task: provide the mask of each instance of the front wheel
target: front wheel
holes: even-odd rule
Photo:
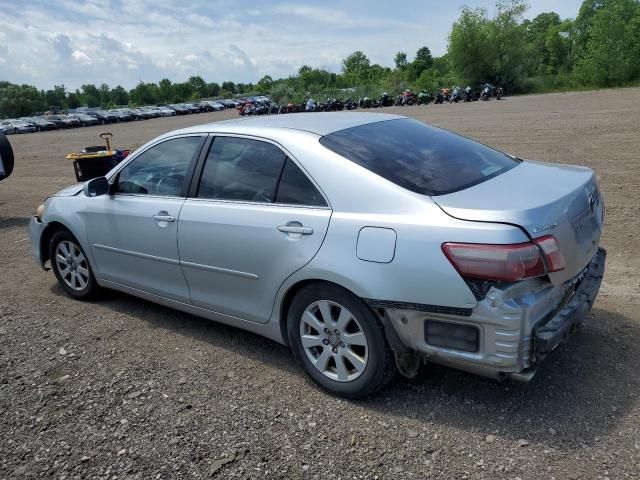
[[[361,398],[371,394],[382,388],[395,375],[396,367],[392,352],[386,340],[383,327],[372,311],[358,298],[349,292],[337,286],[328,284],[315,284],[303,288],[293,300],[288,313],[288,333],[290,344],[308,375],[317,383],[329,391],[348,398]]]
[[[70,232],[63,230],[54,234],[50,242],[50,251],[51,266],[58,281],[65,291],[74,298],[81,300],[87,300],[94,297],[98,292],[100,287],[97,283],[93,274],[92,269],[82,248],[77,240]]]

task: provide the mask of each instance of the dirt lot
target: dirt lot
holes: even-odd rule
[[[40,272],[30,257],[26,226],[29,217],[43,198],[75,180],[65,153],[96,142],[100,127],[10,137],[17,156],[15,174],[0,185],[0,478],[286,478],[507,478],[511,479],[632,478],[640,477],[640,180],[640,89],[625,90],[509,98],[499,102],[384,109],[409,114],[528,158],[590,166],[599,173],[607,204],[604,244],[609,251],[608,268],[599,299],[582,330],[551,355],[531,384],[500,383],[439,367],[426,367],[416,380],[398,380],[370,400],[353,402],[336,399],[311,385],[286,348],[251,334],[195,318],[115,292],[95,303],[78,303],[65,296],[50,273]],[[234,112],[223,112],[108,126],[120,147],[135,148],[156,135],[175,128],[234,116]]]

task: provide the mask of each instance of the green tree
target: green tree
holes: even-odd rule
[[[159,93],[158,86],[154,83],[148,83],[140,82],[135,88],[131,90],[129,94],[129,98],[132,103],[136,105],[143,105],[154,104],[158,103]]]
[[[408,66],[407,55],[405,52],[397,52],[394,58],[395,67],[397,70],[404,71],[407,67]]]
[[[78,107],[82,106],[83,100],[83,96],[77,89],[75,92],[69,93],[68,97],[67,98],[67,108],[72,109],[78,108]]]
[[[100,92],[97,87],[93,84],[86,84],[81,86],[81,90],[78,95],[81,103],[89,107],[98,107],[101,103],[101,96]],[[69,108],[76,108],[78,107],[73,107],[69,106]]]
[[[370,64],[368,57],[361,51],[357,51],[347,56],[343,61],[343,72],[347,81],[356,83],[364,79],[367,79],[367,75]]]
[[[277,103],[286,103],[291,102],[295,94],[294,88],[290,86],[283,82],[278,82],[271,87],[271,98]]]
[[[498,13],[494,19],[488,19],[486,10],[464,8],[458,21],[454,24],[450,35],[448,52],[455,72],[461,81],[475,85],[483,81],[493,82],[512,90],[520,88],[526,76],[526,50],[525,28],[521,21],[527,6],[523,0],[504,0],[497,3]]]
[[[110,88],[108,84],[104,83],[102,83],[98,89],[100,101],[100,105],[103,106],[107,105],[111,103]]]
[[[41,94],[35,87],[28,85],[17,85],[6,82],[0,82],[0,117],[7,117],[11,118],[30,115],[34,112],[44,110],[44,98]]]
[[[269,92],[273,84],[273,80],[271,76],[267,75],[265,75],[259,80],[257,86],[256,84],[256,88],[261,92],[265,93]]]
[[[221,88],[231,94],[235,94],[236,92],[236,86],[233,81],[232,83],[231,81],[227,81],[222,83]]]
[[[221,88],[219,84],[215,82],[211,82],[213,83],[209,83],[207,87],[209,96],[211,96],[215,97],[219,95]]]
[[[452,67],[456,75],[465,83],[475,85],[494,76],[494,69],[495,59],[491,43],[490,24],[486,10],[480,8],[472,9],[464,7],[458,20],[453,25],[449,38],[448,54],[451,60]]]
[[[175,98],[175,93],[173,88],[173,84],[168,78],[163,78],[158,84],[158,98],[160,102],[165,103],[170,103],[175,101],[174,96]]]
[[[207,84],[204,79],[200,76],[191,76],[188,81],[191,88],[192,96],[196,98],[203,98],[208,96],[208,91]]]
[[[111,105],[115,106],[122,105],[127,105],[129,102],[129,93],[121,86],[119,85],[112,89],[110,93]]]
[[[416,55],[414,62],[418,62],[425,67],[423,68],[425,69],[433,67],[433,58],[429,48],[425,46],[417,50]]]
[[[64,85],[55,85],[53,90],[47,90],[45,93],[45,105],[44,110],[54,109],[54,107],[66,108],[67,104],[67,94],[66,89]]]
[[[624,84],[629,81],[638,70],[637,64],[640,59],[637,55],[638,35],[638,19],[640,4],[637,0],[607,0],[589,17],[588,26],[584,22],[581,28],[588,30],[588,36],[581,52],[581,57],[578,63],[578,74],[585,83],[604,87]]]

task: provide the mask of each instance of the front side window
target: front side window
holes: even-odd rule
[[[277,147],[269,143],[251,139],[231,137],[216,137],[213,143],[204,166],[197,194],[198,198],[261,202],[273,202],[275,198],[277,185],[287,156]]]
[[[203,141],[203,137],[192,136],[172,139],[163,142],[150,148],[141,154],[119,172],[115,191],[119,193],[164,196],[181,196],[184,188],[190,164],[199,152]]]

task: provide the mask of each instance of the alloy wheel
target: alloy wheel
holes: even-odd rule
[[[74,290],[81,291],[85,289],[89,282],[89,268],[86,258],[81,250],[75,243],[66,240],[61,242],[56,246],[55,255],[55,260],[58,271],[65,284]]]
[[[306,355],[314,367],[325,376],[333,380],[343,382],[353,381],[363,373],[367,365],[369,349],[365,333],[357,319],[343,306],[335,302],[327,300],[319,300],[308,306],[303,313],[300,329],[301,342]]]

